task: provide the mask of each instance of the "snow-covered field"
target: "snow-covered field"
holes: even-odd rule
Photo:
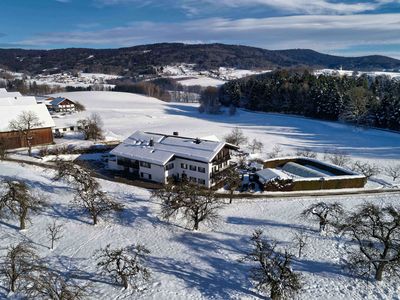
[[[195,78],[191,78],[187,79],[184,78],[180,80],[178,80],[179,83],[184,86],[203,86],[201,87],[213,86],[215,87],[223,85],[223,84],[227,82],[219,79],[218,79],[207,77],[199,77]]]
[[[102,188],[113,197],[125,204],[125,210],[107,221],[103,220],[96,226],[91,225],[87,216],[69,204],[73,197],[72,190],[63,183],[51,181],[52,173],[40,168],[6,162],[0,162],[0,179],[13,178],[23,180],[42,194],[46,196],[50,205],[42,212],[33,218],[27,229],[21,232],[16,228],[17,222],[10,220],[0,222],[0,255],[4,255],[4,247],[25,240],[32,242],[42,258],[50,262],[51,267],[61,272],[66,276],[75,276],[81,282],[91,283],[95,291],[92,295],[92,299],[263,299],[253,288],[247,277],[249,266],[237,261],[248,249],[248,241],[254,229],[262,229],[268,239],[278,240],[280,249],[292,248],[291,237],[294,232],[304,230],[310,237],[309,243],[305,250],[305,256],[294,261],[294,270],[301,272],[304,287],[298,299],[398,299],[400,287],[398,282],[384,281],[380,283],[369,283],[352,277],[345,268],[346,251],[351,244],[332,233],[322,236],[317,232],[317,226],[299,219],[299,212],[312,203],[321,200],[316,198],[237,200],[221,209],[221,219],[213,228],[201,227],[199,232],[188,231],[183,223],[168,223],[158,219],[159,204],[149,198],[149,191],[139,188],[102,181]],[[137,242],[144,244],[151,252],[148,263],[152,273],[151,281],[143,292],[133,295],[112,284],[108,278],[97,273],[94,252],[110,243],[113,247],[126,246]],[[381,195],[379,196],[356,196],[337,198],[326,197],[322,200],[329,202],[340,201],[347,209],[367,201],[373,201],[378,204],[389,203],[397,203],[399,195]],[[64,236],[57,244],[53,251],[48,250],[49,244],[46,238],[45,227],[54,220],[63,225]],[[0,298],[6,297],[4,288],[0,286]]]
[[[235,127],[240,127],[249,139],[256,138],[265,144],[262,158],[276,145],[280,145],[286,153],[293,153],[298,147],[307,147],[314,151],[322,153],[326,150],[336,149],[347,152],[355,159],[363,159],[378,163],[388,164],[394,161],[400,162],[400,134],[379,130],[366,129],[347,125],[335,122],[328,122],[271,113],[260,113],[241,110],[234,116],[228,116],[227,114],[213,115],[202,114],[197,111],[198,104],[174,103],[166,103],[154,98],[134,94],[111,92],[74,92],[57,94],[80,102],[86,106],[87,111],[55,119],[56,125],[60,127],[74,125],[77,120],[94,112],[99,114],[103,118],[105,133],[108,139],[124,139],[136,130],[140,130],[172,134],[175,130],[184,136],[201,137],[215,135],[221,139]]]
[[[116,75],[103,74],[99,73],[78,73],[76,77],[69,73],[55,73],[57,74],[43,75],[37,75],[28,79],[28,82],[31,83],[35,82],[38,84],[44,84],[52,86],[66,87],[69,86],[78,87],[82,87],[86,88],[90,86],[96,85],[100,85],[104,88],[112,88],[116,85],[107,84],[107,80],[116,79],[120,77]]]
[[[295,260],[293,268],[302,273],[304,286],[298,299],[398,299],[400,288],[399,281],[368,282],[352,277],[345,268],[346,252],[351,245],[348,241],[331,233],[321,237],[316,226],[299,219],[299,213],[310,204],[321,200],[329,202],[340,201],[348,210],[368,200],[380,204],[398,202],[400,194],[392,194],[315,197],[234,200],[233,204],[224,206],[220,213],[220,221],[211,228],[201,226],[199,233],[186,230],[184,223],[167,223],[158,218],[159,204],[150,198],[149,190],[101,180],[102,188],[114,198],[125,205],[125,210],[107,221],[102,220],[97,226],[92,226],[87,216],[72,206],[73,192],[65,183],[51,181],[52,172],[41,168],[8,162],[0,162],[0,179],[13,178],[21,179],[48,198],[50,206],[33,218],[27,230],[20,232],[16,227],[17,221],[3,219],[0,223],[0,256],[4,254],[5,247],[23,240],[32,241],[41,257],[46,257],[53,267],[68,276],[77,276],[81,282],[90,282],[95,290],[92,299],[262,299],[261,295],[254,290],[247,276],[249,265],[237,262],[248,249],[248,241],[254,229],[262,229],[268,239],[276,239],[281,250],[287,248],[292,249],[291,238],[294,232],[304,230],[311,237],[303,258]],[[400,162],[400,137],[397,133],[359,128],[342,124],[276,114],[260,113],[239,110],[236,116],[199,114],[196,104],[166,103],[153,98],[133,94],[110,92],[76,92],[59,94],[86,105],[87,111],[55,119],[57,127],[74,125],[76,121],[94,112],[100,114],[104,122],[105,133],[108,139],[123,139],[136,130],[170,133],[177,130],[181,135],[201,137],[215,135],[221,139],[235,127],[240,127],[249,139],[256,138],[264,143],[263,157],[278,143],[286,153],[293,153],[297,147],[306,147],[321,153],[328,149],[339,149],[347,152],[355,159],[360,159],[383,165]],[[132,295],[111,284],[109,279],[98,274],[93,252],[109,243],[114,247],[142,243],[151,251],[148,264],[152,272],[152,280],[143,292]],[[44,228],[54,220],[64,225],[64,236],[53,251],[49,251]],[[83,143],[70,137],[58,142],[69,143]],[[4,288],[0,283],[0,298],[6,297]]]

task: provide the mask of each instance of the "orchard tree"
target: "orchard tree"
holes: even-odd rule
[[[20,244],[9,246],[6,255],[3,259],[0,269],[1,276],[5,278],[7,283],[9,291],[14,292],[20,289],[21,285],[23,288],[29,280],[31,275],[39,269],[36,263],[37,259],[36,253],[33,247],[26,243],[18,243]]]
[[[373,176],[378,175],[380,172],[381,171],[379,167],[374,164],[371,164],[367,162],[356,161],[353,165],[352,168],[353,171],[358,173],[362,174],[368,179]]]
[[[103,132],[102,125],[103,127],[103,122],[99,114],[93,112],[90,116],[84,119],[78,120],[77,124],[80,131],[83,133],[85,140],[92,140],[96,141],[102,139],[103,139]]]
[[[180,217],[186,220],[188,224],[193,225],[192,230],[199,230],[199,223],[214,223],[218,218],[218,211],[222,205],[219,199],[217,199],[213,190],[200,187],[198,185],[188,182],[184,182],[172,187],[173,188],[167,186],[158,191],[153,193],[152,197],[161,200],[161,217],[167,220]]]
[[[366,203],[353,212],[342,222],[337,226],[338,230],[351,238],[357,246],[353,247],[349,261],[349,265],[352,270],[360,275],[369,277],[372,273],[375,279],[380,282],[383,278],[384,274],[398,276],[400,269],[400,209],[391,205],[387,205],[383,207],[370,203]]]
[[[305,232],[306,231],[302,230],[298,232],[294,232],[292,240],[294,244],[298,251],[298,258],[301,258],[303,253],[304,248],[308,245],[307,244],[309,237]]]
[[[53,250],[54,248],[54,243],[59,240],[63,237],[62,233],[63,225],[61,224],[57,224],[56,221],[52,221],[54,222],[50,224],[48,224],[47,229],[47,235],[51,245],[50,249]]]
[[[225,139],[226,142],[237,146],[242,146],[246,144],[248,140],[241,129],[237,127],[233,128],[235,129],[232,129],[231,133],[226,136]]]
[[[302,287],[300,275],[292,270],[291,266],[293,257],[287,251],[283,254],[276,250],[276,243],[270,243],[262,237],[263,232],[260,230],[256,230],[250,240],[252,249],[241,261],[246,261],[255,262],[257,265],[251,269],[250,277],[257,289],[262,292],[269,294],[272,300],[292,299],[299,292]]]
[[[142,245],[136,245],[123,248],[111,249],[110,244],[108,244],[105,248],[98,251],[97,255],[98,261],[97,265],[104,274],[111,276],[116,283],[122,285],[126,290],[130,285],[135,291],[138,287],[138,285],[148,280],[150,276],[150,273],[148,269],[144,264],[146,257],[150,252]]]
[[[33,134],[33,130],[43,125],[36,113],[32,111],[24,111],[14,120],[10,121],[9,125],[10,131],[17,131],[22,139],[26,142],[25,143],[28,148],[28,153],[30,157],[31,155],[32,145],[32,141],[34,137]]]
[[[18,218],[20,225],[20,229],[22,230],[26,228],[26,221],[29,221],[29,216],[31,212],[37,212],[44,205],[44,201],[39,196],[32,193],[29,188],[24,182],[20,181],[15,181],[9,180],[4,183],[4,190],[3,194],[0,194],[0,213],[4,213],[8,216],[14,216]]]
[[[74,198],[74,203],[86,210],[90,215],[95,226],[98,222],[98,218],[101,216],[105,216],[107,213],[120,211],[123,209],[123,205],[115,201],[108,196],[106,192],[100,190],[100,186],[98,182],[89,177],[87,182],[83,183],[81,187],[76,190],[76,194]]]
[[[351,160],[347,153],[344,152],[339,150],[335,150],[335,151],[328,152],[330,151],[325,152],[324,157],[324,159],[335,165],[342,167],[349,167],[349,165],[351,162]]]
[[[336,202],[331,204],[323,202],[319,202],[309,206],[307,209],[303,210],[301,214],[303,218],[317,220],[319,223],[319,231],[324,232],[326,228],[326,225],[331,224],[335,224],[338,220],[340,216],[344,214],[344,210],[340,204]]]
[[[268,153],[268,158],[272,159],[275,158],[276,158],[282,155],[283,150],[280,145],[275,145],[272,150],[272,151]]]
[[[72,280],[67,280],[59,274],[51,271],[47,269],[39,271],[37,275],[29,277],[29,285],[26,289],[25,293],[28,299],[38,299],[61,300],[81,300],[85,299],[89,296],[88,285],[79,285]]]
[[[389,166],[385,168],[385,171],[386,175],[390,177],[395,181],[399,178],[400,178],[400,164],[392,164],[394,165],[389,165]]]
[[[264,146],[263,143],[254,138],[249,145],[249,146],[251,153],[263,152],[262,151]]]
[[[233,195],[236,190],[241,187],[242,182],[240,173],[239,173],[237,169],[233,168],[229,168],[220,173],[222,178],[218,178],[217,180],[222,180],[225,184],[225,186],[229,192],[229,203],[231,204],[233,199]]]

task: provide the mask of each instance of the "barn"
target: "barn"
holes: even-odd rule
[[[75,103],[69,99],[63,97],[51,98],[53,97],[46,99],[47,107],[50,110],[48,111],[61,112],[74,112],[75,110]]]
[[[0,89],[0,145],[6,149],[12,149],[24,147],[27,147],[27,139],[22,137],[18,131],[12,131],[9,126],[11,121],[15,120],[25,112],[33,112],[38,118],[41,125],[35,127],[30,131],[29,140],[32,146],[47,144],[51,144],[53,141],[52,129],[55,125],[53,120],[44,104],[37,104],[34,97],[25,97],[17,93],[7,93],[4,89]]]

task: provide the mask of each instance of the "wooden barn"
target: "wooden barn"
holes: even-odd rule
[[[27,147],[28,140],[32,147],[33,146],[53,143],[53,138],[52,129],[55,125],[53,120],[44,104],[37,104],[33,97],[6,97],[7,95],[3,92],[0,96],[0,142],[1,146],[7,149],[11,149]],[[31,130],[28,138],[22,136],[20,132],[11,130],[10,126],[10,122],[19,118],[24,112],[32,112],[39,120],[40,126],[36,126]]]
[[[69,99],[62,97],[58,97],[56,98],[48,98],[46,102],[47,103],[46,105],[49,110],[49,111],[60,112],[74,112],[75,110],[75,103]]]

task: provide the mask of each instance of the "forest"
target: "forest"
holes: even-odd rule
[[[298,115],[326,120],[349,122],[354,124],[378,127],[400,131],[400,82],[385,76],[369,77],[364,75],[358,76],[355,72],[354,76],[339,76],[313,75],[310,71],[303,69],[301,70],[279,70],[269,73],[245,78],[229,82],[222,86],[219,92],[219,100],[222,105],[240,107],[256,111],[273,112]]]

